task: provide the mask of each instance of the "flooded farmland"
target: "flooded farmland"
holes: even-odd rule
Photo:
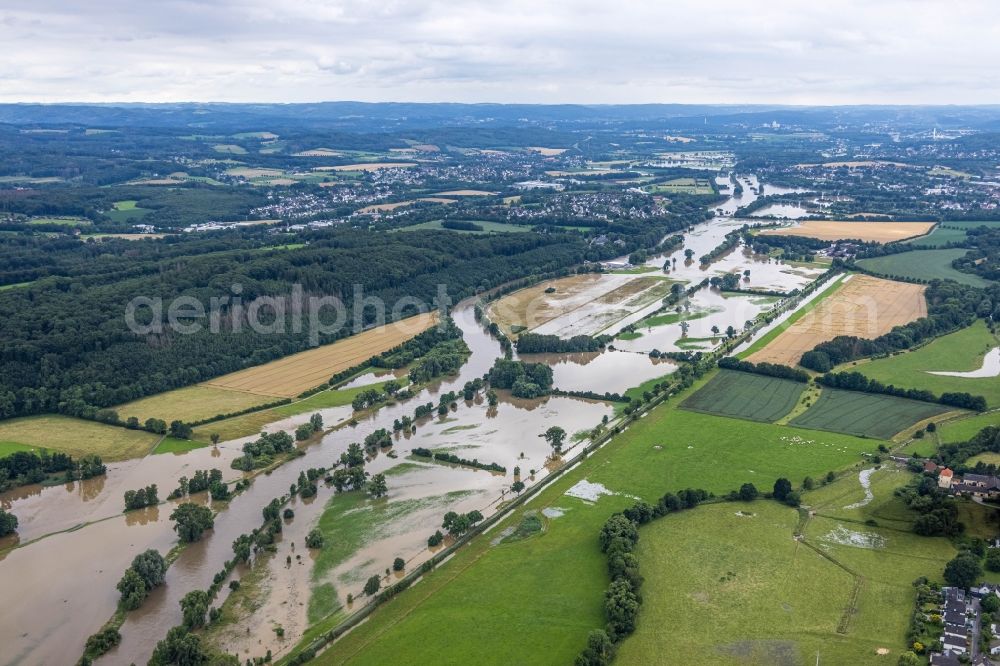
[[[520,400],[501,393],[499,404],[491,408],[481,394],[471,401],[460,400],[446,413],[417,420],[415,433],[394,437],[392,448],[378,451],[366,463],[366,471],[388,475],[389,497],[362,501],[357,493],[338,495],[321,483],[317,497],[291,500],[294,518],[287,522],[260,582],[256,610],[211,637],[222,647],[241,650],[241,660],[271,651],[277,656],[295,644],[309,624],[315,589],[333,590],[334,604],[351,611],[347,595],[358,597],[367,577],[383,574],[399,556],[410,571],[431,555],[427,542],[447,511],[493,513],[508,492],[518,466],[525,484],[537,483],[559,464],[540,433],[558,424],[575,440],[614,413],[609,403],[564,397]],[[165,554],[177,541],[169,518],[174,502],[125,515],[121,513],[123,492],[156,482],[162,498],[195,470],[219,468],[227,481],[244,476],[229,466],[249,437],[176,455],[164,454],[109,465],[107,477],[49,487],[29,486],[1,495],[0,504],[18,514],[20,547],[0,553],[0,585],[21,602],[0,610],[0,640],[6,660],[25,663],[71,663],[79,659],[85,640],[113,614],[119,597],[115,585],[135,555],[151,547]],[[457,375],[431,384],[406,401],[391,403],[354,421],[350,406],[319,410],[330,432],[304,447],[304,455],[254,479],[249,488],[226,503],[212,503],[216,525],[202,540],[184,548],[167,573],[166,584],[153,592],[138,611],[129,613],[121,629],[122,643],[98,661],[102,664],[144,663],[168,628],[181,622],[179,599],[192,589],[205,589],[232,554],[232,540],[260,525],[262,507],[288,490],[305,469],[331,466],[351,443],[412,413],[415,408],[482,376],[502,352],[466,303],[452,313],[472,353]],[[526,355],[523,360],[543,362],[553,367],[555,387],[569,391],[619,392],[674,372],[674,363],[650,358],[647,352],[710,348],[718,341],[713,329],[742,328],[746,322],[773,305],[776,297],[727,293],[702,287],[689,299],[683,316],[634,329],[637,334],[613,341],[618,351],[582,354]],[[750,271],[743,288],[787,292],[808,285],[823,269],[793,267],[738,247],[705,267],[697,261],[747,221],[721,216],[693,228],[679,249],[646,262],[654,271],[633,276],[615,275],[608,293],[641,277],[657,275],[655,282],[695,284],[710,276]],[[540,332],[615,334],[661,307],[663,293],[652,283],[621,297],[634,302],[622,309],[620,299],[579,296],[579,304],[556,314]],[[326,514],[343,538],[335,555],[318,556],[303,546],[304,537]],[[413,447],[444,450],[463,458],[505,466],[505,475],[413,457]],[[743,196],[716,207],[731,212],[756,198],[757,178],[742,176]],[[265,430],[292,430],[310,417],[308,413],[270,423]],[[390,378],[382,371],[359,376],[349,386],[364,386]],[[695,261],[686,260],[684,249],[693,250]],[[205,494],[190,501],[209,502]],[[257,639],[248,647],[247,633]],[[282,627],[283,639],[272,629]]]

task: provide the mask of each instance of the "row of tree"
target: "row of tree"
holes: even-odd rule
[[[986,399],[982,396],[975,396],[966,392],[946,392],[937,397],[933,392],[922,389],[907,389],[884,384],[877,380],[869,378],[858,372],[844,372],[828,373],[817,378],[816,382],[826,387],[869,393],[888,395],[910,399],[937,403],[954,407],[979,411],[984,411],[987,407]]]

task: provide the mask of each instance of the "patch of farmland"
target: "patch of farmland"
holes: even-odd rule
[[[701,412],[764,422],[773,422],[790,413],[806,385],[789,380],[730,370],[721,370],[715,377],[681,403],[680,408]]]
[[[402,343],[434,325],[437,320],[437,313],[423,313],[391,324],[366,331],[337,342],[312,349],[264,364],[225,375],[203,383],[203,385],[274,397],[294,397],[327,381],[333,374],[354,366]]]
[[[927,234],[935,224],[931,222],[866,222],[844,221],[804,221],[793,226],[761,231],[760,235],[794,236],[807,237],[831,241],[856,239],[883,243],[903,240]]]
[[[751,355],[748,360],[756,363],[765,362],[796,366],[805,352],[820,344],[843,334],[872,339],[890,331],[894,327],[925,316],[927,312],[923,286],[880,279],[865,275],[853,275],[845,279],[842,287],[777,336],[763,349]]]
[[[812,429],[830,431],[882,439],[888,439],[919,421],[955,410],[944,405],[889,396],[824,388],[817,402],[805,412],[791,420],[791,425]]]
[[[861,259],[857,263],[866,270],[885,275],[924,280],[939,279],[947,279],[975,287],[984,287],[990,283],[977,275],[958,271],[952,267],[952,261],[965,255],[968,250],[961,248],[939,249],[918,250],[880,257]]]
[[[273,402],[273,398],[257,394],[203,385],[194,385],[154,395],[114,407],[122,420],[134,416],[142,423],[149,418],[160,418],[168,423],[175,419],[190,423],[221,414],[231,413],[269,402]]]
[[[65,452],[76,458],[92,453],[101,456],[105,463],[147,455],[161,436],[138,430],[133,430],[60,415],[40,415],[0,421],[0,441],[10,450],[14,444],[29,448]]]
[[[999,338],[990,332],[983,320],[977,320],[973,325],[940,337],[917,349],[862,363],[847,364],[837,369],[857,371],[884,384],[905,388],[916,388],[929,390],[936,394],[951,392],[966,392],[985,397],[991,407],[1000,406],[1000,382],[997,377],[998,351]]]

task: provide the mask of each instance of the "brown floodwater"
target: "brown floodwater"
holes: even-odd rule
[[[621,393],[648,380],[666,376],[677,370],[676,364],[664,359],[651,359],[647,353],[653,347],[648,347],[641,354],[630,351],[612,351],[563,354],[521,354],[517,357],[528,362],[542,362],[553,368],[554,386],[565,391],[587,391]],[[621,347],[616,340],[614,347]]]

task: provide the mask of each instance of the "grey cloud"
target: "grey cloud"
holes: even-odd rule
[[[384,1],[344,0],[165,0],[149,3],[115,0],[92,3],[49,0],[7,0],[0,12],[0,39],[6,46],[0,70],[0,101],[303,101],[352,98],[370,100],[556,102],[758,102],[844,103],[865,102],[1000,102],[993,65],[1000,55],[1000,15],[989,0],[844,0],[834,3],[805,3],[783,0],[753,4],[736,0],[609,3],[605,0]]]

